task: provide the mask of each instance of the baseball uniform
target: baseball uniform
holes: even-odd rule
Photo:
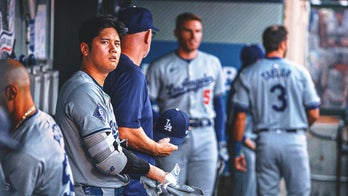
[[[121,54],[118,66],[114,71],[110,72],[105,81],[104,86],[104,91],[110,95],[118,126],[132,128],[138,128],[142,127],[145,133],[149,138],[153,139],[153,128],[152,109],[148,94],[147,82],[143,71],[140,67],[133,63],[129,57],[123,54]],[[144,186],[139,182],[141,175],[131,174],[131,181],[125,188],[125,192],[128,195],[142,195],[146,194]],[[125,147],[130,150],[138,157],[148,162],[153,165],[155,165],[155,160],[153,155],[132,149]]]
[[[243,152],[247,165],[247,171],[245,172],[238,171],[235,167],[233,158],[229,160],[229,168],[231,180],[231,194],[234,196],[256,196],[256,183],[255,160],[255,152],[244,145],[242,148]],[[235,92],[235,81],[238,80],[241,71],[246,67],[250,65],[260,59],[265,57],[265,53],[263,47],[257,44],[246,44],[241,50],[240,54],[240,58],[242,65],[236,77],[231,84],[229,93],[227,97],[227,105],[226,114],[227,118],[226,125],[226,133],[229,137],[228,138],[228,142],[230,157],[235,157],[235,150],[233,145],[232,128],[234,116],[233,104],[232,99]],[[245,126],[244,138],[249,138],[252,140],[256,140],[256,135],[252,133],[252,121],[251,116],[252,115],[248,114],[246,119]]]
[[[309,195],[310,191],[310,173],[309,162],[305,132],[308,127],[306,109],[315,109],[319,107],[320,100],[315,89],[309,73],[304,67],[281,58],[265,58],[246,68],[242,71],[239,78],[236,82],[236,93],[233,99],[233,104],[237,111],[251,112],[253,121],[253,131],[259,135],[256,142],[256,158],[257,186],[259,195],[276,195],[279,191],[279,182],[281,177],[285,178],[288,195]]]
[[[64,143],[63,136],[59,127],[51,116],[37,109],[36,113],[23,121],[21,125],[17,129],[12,136],[14,140],[20,141],[20,148],[7,154],[2,161],[2,165],[5,178],[5,183],[2,189],[9,194],[28,195],[74,195],[73,178],[72,172],[64,148]]]
[[[78,71],[68,80],[65,83],[61,88],[57,104],[57,108],[56,117],[57,123],[61,126],[66,143],[66,147],[74,177],[74,183],[77,193],[80,188],[85,186],[100,187],[105,191],[121,187],[127,184],[129,180],[126,175],[103,175],[95,166],[95,162],[89,155],[86,148],[82,142],[82,137],[99,132],[111,132],[116,140],[119,140],[117,126],[114,114],[112,108],[109,96],[105,93],[100,85],[90,76],[86,72]]]
[[[165,170],[169,170],[174,167],[175,163],[179,163],[180,169],[180,183],[185,183],[194,186],[202,188],[207,196],[213,194],[213,188],[215,180],[218,154],[217,149],[217,141],[214,126],[215,111],[213,105],[213,100],[215,96],[221,96],[225,94],[223,74],[220,61],[217,57],[201,51],[198,51],[197,57],[189,61],[181,58],[174,51],[166,55],[151,63],[148,69],[147,76],[150,99],[156,100],[159,107],[160,113],[172,108],[178,108],[186,112],[191,118],[191,130],[185,141],[178,150],[172,153],[173,160],[158,165]]]

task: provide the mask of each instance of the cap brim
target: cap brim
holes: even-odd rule
[[[160,31],[160,29],[154,26],[153,25],[151,29],[156,31]]]
[[[158,141],[164,138],[170,138],[170,143],[174,144],[175,145],[180,145],[185,141],[185,137],[181,138],[169,136],[166,134],[156,131],[154,133],[154,140],[157,141]]]

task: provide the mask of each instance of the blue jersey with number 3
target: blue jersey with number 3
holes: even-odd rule
[[[235,86],[236,93],[233,99],[233,103],[237,110],[246,112],[250,111],[253,117],[254,125],[254,130],[267,129],[287,129],[308,128],[306,109],[313,109],[319,107],[320,100],[314,87],[314,84],[308,71],[305,67],[293,63],[281,58],[265,58],[243,70]]]

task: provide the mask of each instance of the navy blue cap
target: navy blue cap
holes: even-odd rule
[[[119,21],[123,22],[128,29],[127,34],[132,34],[149,30],[150,29],[152,29],[158,31],[160,30],[157,27],[153,26],[153,20],[152,13],[148,10],[144,8],[138,7],[130,7],[120,11],[117,18]]]
[[[179,145],[183,143],[185,139],[185,138],[188,134],[189,126],[189,116],[183,111],[177,108],[173,109],[171,109],[167,110],[160,115],[155,125],[154,132],[154,140],[157,141],[164,138],[169,137],[170,139],[170,143],[174,144],[175,145]]]
[[[242,62],[242,66],[247,66],[257,61],[257,60],[265,57],[265,53],[263,49],[260,45],[256,44],[251,44],[253,45],[245,45],[242,49],[240,54],[240,58]]]

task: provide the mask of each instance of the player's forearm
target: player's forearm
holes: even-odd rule
[[[312,110],[307,110],[307,114],[308,124],[310,126],[318,119],[320,114],[319,109],[310,109]]]
[[[150,169],[148,173],[145,175],[149,178],[159,181],[163,184],[165,183],[165,177],[167,173],[159,168],[156,167],[150,164]]]
[[[121,140],[126,138],[128,146],[133,149],[153,155],[157,154],[157,143],[148,137],[145,133],[141,127],[137,129],[124,127],[119,127],[119,136]]]
[[[238,112],[234,114],[236,115],[235,116],[233,122],[232,130],[229,130],[232,132],[232,136],[234,141],[242,141],[244,134],[245,127],[246,115],[247,117],[246,113],[242,112]]]
[[[238,164],[240,162],[239,157],[240,159],[243,155],[242,150],[242,142],[244,134],[245,127],[246,113],[242,112],[236,112],[234,116],[235,116],[233,122],[232,130],[230,130],[232,133],[233,142],[234,156],[238,161],[237,160]],[[238,166],[235,167],[238,169]],[[242,170],[241,168],[240,170]]]

